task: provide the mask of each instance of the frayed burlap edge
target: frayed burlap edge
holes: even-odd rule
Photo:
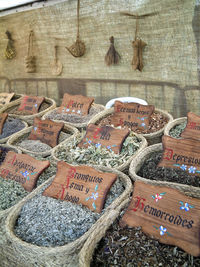
[[[26,122],[22,120],[20,121],[24,124],[24,128],[16,133],[14,133],[11,135],[7,137],[0,139],[0,144],[2,144],[6,143],[9,139],[10,138],[11,138],[17,134],[19,134],[23,131],[28,128],[28,126],[27,122]]]
[[[149,184],[159,186],[165,186],[179,190],[188,196],[200,198],[200,188],[183,184],[176,183],[164,181],[160,181],[150,180],[150,179],[138,176],[137,174],[140,169],[145,161],[146,160],[148,159],[150,154],[154,152],[159,152],[163,151],[163,148],[162,143],[160,143],[148,147],[146,148],[138,154],[136,158],[131,162],[129,169],[129,173],[130,177],[133,181],[138,181],[136,180],[142,181]]]
[[[86,128],[86,127],[88,124],[88,122],[80,123],[72,123],[67,121],[61,120],[54,120],[52,121],[59,122],[63,122],[64,124],[68,124],[78,128],[79,129]],[[105,110],[105,106],[104,106],[100,104],[93,103],[92,106],[97,109],[100,107],[104,108]],[[57,110],[59,107],[46,113],[45,114],[42,118],[43,119],[47,119],[49,114],[53,111]]]
[[[39,266],[49,266],[53,267],[62,266],[73,266],[68,260],[69,257],[76,254],[78,257],[78,253],[82,247],[87,238],[92,235],[94,231],[98,231],[98,229],[104,225],[107,229],[109,226],[112,219],[113,221],[112,215],[115,219],[120,211],[119,207],[122,208],[122,202],[127,199],[132,191],[132,185],[131,181],[128,176],[119,171],[108,168],[103,167],[93,166],[98,170],[117,174],[120,179],[124,185],[125,189],[123,193],[117,198],[106,208],[105,212],[92,226],[86,233],[76,240],[70,243],[63,246],[55,247],[42,247],[27,243],[15,236],[14,232],[14,228],[16,220],[20,213],[21,209],[26,202],[37,194],[41,188],[41,186],[38,188],[27,197],[20,202],[10,211],[6,220],[5,225],[7,239],[7,243],[4,247],[3,253],[9,258],[9,253],[15,256],[17,262],[21,263],[21,266],[33,267],[36,261]],[[41,185],[43,186],[51,181],[55,177],[53,176],[47,181]]]
[[[34,126],[31,126],[26,129],[14,135],[10,138],[8,139],[7,144],[10,145],[11,145],[22,150],[25,153],[37,156],[39,155],[40,156],[45,157],[49,155],[51,155],[53,148],[47,151],[43,152],[34,152],[27,149],[25,149],[16,145],[15,145],[25,134],[30,133],[33,127]],[[75,138],[79,133],[78,129],[70,125],[65,124],[64,127],[64,131],[67,131],[71,133],[72,134],[70,137],[59,143],[59,145],[63,144],[64,142],[68,142],[73,138]],[[57,146],[53,147],[56,148]]]
[[[167,136],[171,135],[169,133],[172,128],[183,123],[187,121],[187,117],[180,117],[182,118],[178,118],[173,120],[169,123],[167,125],[164,130],[164,135],[169,135]]]
[[[21,119],[25,121],[30,125],[32,125],[35,117],[41,117],[47,112],[55,108],[56,107],[56,103],[53,99],[45,97],[45,100],[50,106],[44,110],[35,114],[31,115],[23,115],[9,114],[9,117],[17,118]],[[21,99],[19,99],[17,100],[12,103],[12,102],[7,105],[5,106],[7,107],[0,108],[0,114],[4,112],[6,112],[7,109],[15,106],[20,105],[21,101]]]
[[[11,99],[10,103],[7,104],[4,104],[4,105],[0,105],[0,109],[3,108],[7,107],[8,104],[10,104],[10,103],[16,103],[16,101],[18,101],[20,99],[21,100],[22,96],[24,96],[23,94],[15,94],[13,97],[14,98],[17,97],[17,99],[13,100]],[[18,102],[17,103],[18,103]]]
[[[129,166],[131,161],[136,157],[137,157],[137,154],[146,147],[147,147],[147,142],[145,138],[142,135],[134,133],[135,136],[141,140],[141,143],[139,149],[125,162],[119,166],[118,167],[114,167],[112,168],[120,171],[123,171],[127,169],[128,169]],[[69,143],[67,142],[63,142],[63,143],[52,149],[52,153],[51,154],[55,161],[59,161],[61,160],[56,157],[57,150],[61,149],[59,148],[64,146]],[[80,134],[77,134],[76,138],[80,137],[82,134],[83,133],[78,133]],[[74,141],[77,139],[72,139],[70,140]],[[86,165],[84,164],[78,164],[81,165]],[[90,165],[90,164],[88,165],[93,166],[95,165]],[[109,167],[111,168],[113,167]]]
[[[145,134],[140,134],[147,140],[148,144],[149,145],[150,145],[161,142],[161,140],[164,130],[167,126],[173,119],[172,115],[170,114],[166,111],[159,109],[155,108],[155,112],[161,113],[162,115],[168,119],[168,123],[161,129],[153,133]],[[96,124],[100,122],[100,120],[101,120],[114,113],[114,107],[107,109],[101,112],[92,118],[88,123],[89,124],[91,123]]]

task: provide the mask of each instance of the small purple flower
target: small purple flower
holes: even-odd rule
[[[111,146],[107,146],[107,149],[111,149]]]
[[[38,105],[37,104],[33,105],[35,106],[36,109]]]
[[[141,119],[143,122],[145,118],[143,117],[141,117]]]
[[[27,171],[22,172],[21,170],[21,174],[26,178],[29,174],[29,172]]]
[[[189,173],[195,173],[196,169],[197,168],[192,166],[188,169]]]
[[[93,142],[90,140],[88,140],[88,143],[91,144]]]
[[[184,171],[188,170],[187,169],[187,166],[183,164],[182,164],[180,168]]]
[[[95,145],[97,148],[101,147],[101,145],[102,144],[98,143]]]
[[[76,112],[79,114],[81,114],[81,111],[79,110]]]
[[[37,131],[37,127],[32,128],[35,130],[33,131]]]
[[[161,233],[159,234],[163,236],[167,230],[167,229],[162,226],[159,227],[160,232]]]
[[[144,127],[147,125],[145,123],[141,123],[141,126]]]
[[[183,210],[188,211],[191,209],[189,208],[193,208],[195,207],[187,203],[184,204],[182,201],[179,202],[181,205],[180,209]]]
[[[98,192],[94,193],[91,194],[93,195],[89,198],[96,200],[98,197]]]
[[[74,108],[72,111],[73,112],[75,112]]]

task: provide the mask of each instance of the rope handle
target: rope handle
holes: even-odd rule
[[[77,39],[79,39],[79,18],[80,4],[80,0],[77,0]]]

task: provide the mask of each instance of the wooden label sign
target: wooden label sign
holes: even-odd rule
[[[120,126],[127,127],[133,130],[137,129],[144,130],[148,129],[150,118],[155,109],[153,105],[141,105],[137,103],[123,103],[119,101],[115,101],[114,108],[114,113],[112,117],[111,115],[111,123],[115,126]]]
[[[192,198],[185,195],[177,190],[166,187],[154,186],[138,181],[134,182],[134,191],[131,203],[120,222],[121,226],[127,225],[134,227],[141,226],[143,231],[147,233],[152,237],[159,240],[162,243],[174,245],[180,247],[188,253],[194,256],[199,256],[200,254],[200,199]]]
[[[77,115],[84,116],[88,114],[91,106],[94,100],[94,98],[80,95],[72,95],[65,93],[63,98],[61,106],[59,110],[60,112],[65,113],[73,114]]]
[[[28,138],[30,140],[39,140],[44,143],[48,144],[49,146],[54,147],[58,144],[58,139],[61,131],[64,125],[64,123],[59,123],[52,121],[48,119],[44,120],[40,120],[42,119],[36,117],[34,120],[34,124],[31,132]]]
[[[10,102],[14,95],[14,93],[0,93],[0,105],[4,105],[10,103]]]
[[[108,126],[99,127],[93,124],[89,124],[87,127],[86,134],[82,141],[80,142],[78,146],[81,147],[87,147],[92,144],[96,146],[97,147],[101,147],[109,149],[110,151],[114,151],[115,153],[119,153],[121,150],[122,145],[125,139],[128,135],[130,130],[126,129],[116,129],[112,127]]]
[[[200,116],[197,115],[191,112],[190,111],[187,115],[187,124],[184,130],[181,135],[181,137],[185,138],[189,138],[193,139],[200,140]]]
[[[12,151],[9,151],[6,155],[6,156],[3,162],[0,166],[0,175],[2,178],[14,180],[20,183],[21,183],[25,190],[29,192],[31,192],[34,188],[36,184],[38,178],[41,173],[50,165],[50,161],[40,161],[28,155],[24,154],[18,154]]]
[[[30,96],[23,96],[22,101],[21,99],[21,103],[18,109],[18,111],[24,111],[30,114],[34,114],[38,113],[38,111],[40,107],[44,100],[44,97]]]
[[[158,165],[158,167],[164,167],[180,169],[180,170],[185,171],[192,175],[199,176],[200,176],[200,145],[199,141],[190,139],[176,139],[169,136],[163,136],[162,140],[163,146],[163,151],[162,158]]]
[[[8,113],[4,113],[0,114],[0,134],[2,134],[2,130],[5,122],[8,116]]]
[[[93,168],[88,166],[73,166],[68,164],[63,161],[59,161],[57,164],[57,172],[55,177],[51,184],[43,193],[43,195],[71,202],[77,204],[81,204],[88,207],[90,209],[95,212],[100,213],[102,209],[108,192],[109,192],[110,188],[117,178],[116,174],[100,172]]]

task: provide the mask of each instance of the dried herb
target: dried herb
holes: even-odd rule
[[[21,120],[12,118],[7,118],[6,122],[5,122],[2,130],[2,134],[0,135],[0,139],[6,138],[7,137],[23,129],[24,127],[25,129],[25,126],[23,122]]]
[[[185,129],[187,122],[186,122],[179,124],[174,127],[171,129],[170,128],[169,135],[175,138],[181,138],[181,136],[180,136],[184,129]]]
[[[106,54],[105,59],[105,63],[109,66],[115,64],[116,64],[119,62],[120,56],[119,54],[116,50],[114,46],[114,38],[112,35],[109,40],[110,40],[110,46],[108,52]]]

